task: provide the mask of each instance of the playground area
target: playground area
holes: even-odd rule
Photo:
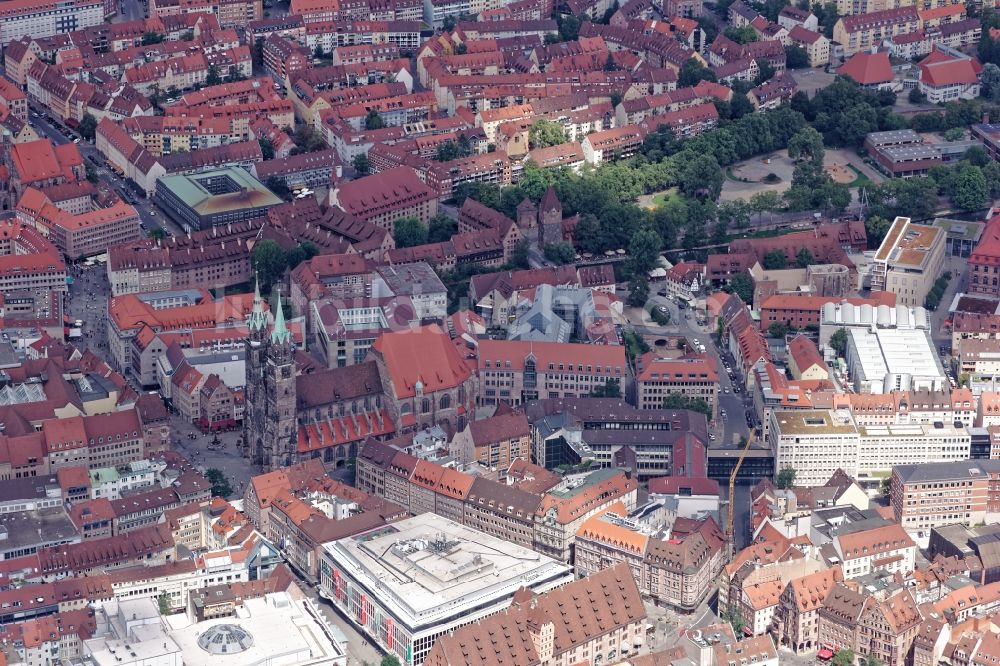
[[[762,191],[773,191],[782,194],[790,188],[795,164],[789,157],[786,149],[777,152],[736,163],[726,171],[726,178],[722,187],[721,199],[725,201],[740,199],[748,200],[756,193]],[[869,179],[859,169],[847,161],[842,151],[828,151],[824,159],[825,170],[835,182],[856,187]]]

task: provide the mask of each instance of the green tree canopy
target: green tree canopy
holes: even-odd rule
[[[546,259],[558,265],[572,264],[575,259],[576,253],[574,248],[570,243],[563,241],[547,244],[544,246],[544,255]]]
[[[802,47],[792,45],[785,47],[786,59],[786,67],[790,69],[795,69],[806,68],[810,66],[808,54]]]
[[[83,115],[78,128],[80,135],[85,139],[89,141],[93,141],[95,137],[95,133],[97,125],[96,118],[88,112]]]
[[[796,470],[789,467],[787,467],[780,470],[776,478],[776,483],[779,488],[786,489],[793,487],[796,476]]]
[[[368,174],[370,167],[369,161],[366,154],[362,153],[357,155],[353,160],[353,167],[360,175]]]
[[[405,217],[396,221],[394,227],[393,238],[397,247],[402,248],[411,247],[426,244],[428,241],[428,228],[416,218],[412,217]]]
[[[670,393],[663,402],[663,409],[684,409],[697,412],[705,415],[707,419],[712,419],[712,411],[710,405],[703,398],[694,398],[678,392]]]
[[[545,119],[539,119],[532,124],[529,130],[529,142],[532,148],[543,148],[561,144],[566,141],[565,133],[563,127],[559,123]]]
[[[989,192],[985,176],[980,168],[973,165],[968,164],[960,168],[957,177],[953,199],[956,205],[961,209],[967,211],[977,210],[986,206],[989,199]]]
[[[703,80],[715,82],[717,78],[712,70],[706,67],[693,57],[683,63],[678,80],[678,86],[693,86]]]
[[[649,227],[643,227],[634,233],[630,240],[628,250],[629,256],[628,267],[632,274],[646,274],[656,266],[660,255],[662,240],[655,230]]]
[[[847,342],[847,334],[845,328],[840,328],[829,338],[829,345],[835,352],[840,359],[846,356]]]
[[[429,221],[427,242],[431,243],[449,241],[451,237],[457,233],[457,222],[452,218],[446,215],[440,213]]]
[[[729,286],[733,293],[740,297],[745,304],[752,304],[753,300],[753,292],[754,288],[753,281],[750,275],[745,271],[732,276],[729,281]]]
[[[779,249],[775,249],[766,253],[763,259],[763,267],[768,270],[781,270],[787,268],[787,258],[784,251]]]
[[[220,469],[213,468],[206,470],[205,476],[212,487],[212,495],[215,496],[225,498],[233,494],[233,490],[226,476]]]
[[[265,239],[256,243],[252,251],[251,260],[254,269],[263,286],[265,291],[282,277],[286,266],[285,254],[280,245],[273,240]]]
[[[385,123],[378,111],[372,108],[368,113],[365,120],[365,130],[375,130],[385,128]]]
[[[758,41],[758,35],[752,26],[747,25],[742,27],[729,26],[724,30],[723,34],[729,39],[740,44],[746,44]]]
[[[682,191],[689,196],[703,196],[712,200],[716,200],[721,192],[724,176],[723,171],[714,157],[706,154],[692,154],[686,151],[682,154],[685,159],[681,161],[683,165],[679,176],[679,184]]]
[[[611,378],[606,381],[604,385],[595,387],[591,392],[591,397],[621,398],[622,396],[620,384],[620,380],[616,378]]]
[[[816,262],[811,251],[807,247],[802,247],[796,255],[796,262],[799,268],[805,268]]]

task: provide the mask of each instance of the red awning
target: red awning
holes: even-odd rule
[[[835,655],[832,651],[827,649],[823,649],[817,653],[817,657],[822,660],[827,660],[831,659]]]
[[[748,626],[744,626],[743,629],[743,633],[748,636],[753,636],[753,630],[752,628]]]

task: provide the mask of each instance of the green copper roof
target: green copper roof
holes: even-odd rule
[[[291,334],[285,324],[283,312],[283,308],[281,304],[280,293],[279,293],[274,322],[274,326],[271,335],[271,339],[272,343],[277,343],[281,344],[290,342],[291,338]]]

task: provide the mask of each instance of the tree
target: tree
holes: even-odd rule
[[[963,139],[965,135],[965,130],[960,127],[954,127],[947,130],[943,133],[943,138],[947,141],[958,141]]]
[[[621,398],[622,396],[620,384],[620,380],[616,378],[609,378],[603,386],[598,386],[593,389],[590,394],[591,397]]]
[[[683,166],[678,176],[679,187],[688,196],[702,196],[715,201],[721,192],[724,176],[723,172],[715,158],[711,155],[701,153],[693,154],[689,151],[678,154],[685,157],[686,163],[682,162]]]
[[[169,593],[163,590],[157,598],[158,608],[161,615],[169,615],[172,611],[172,607]]]
[[[745,622],[739,610],[739,607],[734,605],[721,615],[721,620],[722,619],[730,624],[735,635],[740,636],[742,635],[742,630]]]
[[[313,242],[308,240],[301,243],[298,247],[302,250],[305,260],[310,259],[320,254],[320,248]]]
[[[996,63],[989,62],[984,65],[980,75],[982,96],[995,103],[1000,102],[1000,68]]]
[[[100,178],[95,168],[89,163],[85,163],[85,172],[86,180],[91,183],[96,185],[100,182]]]
[[[608,72],[617,71],[617,65],[611,52],[609,52],[606,60],[604,66],[604,71]]]
[[[754,286],[751,276],[746,272],[741,272],[731,277],[729,281],[729,286],[733,293],[740,297],[744,303],[749,304],[753,303],[753,296]]]
[[[836,652],[830,662],[831,666],[853,666],[854,664],[855,656],[853,650],[849,649],[841,649]]]
[[[365,119],[365,130],[375,130],[385,128],[385,123],[377,110],[370,109]]]
[[[166,38],[163,34],[151,31],[143,33],[141,40],[142,46],[156,44],[164,42]]]
[[[222,83],[222,80],[218,66],[211,64],[208,68],[205,83],[209,86],[217,85]]]
[[[445,32],[450,32],[454,30],[456,26],[456,18],[452,15],[448,15],[443,19],[442,24],[442,30]]]
[[[326,142],[318,132],[309,124],[301,124],[295,128],[294,132],[286,130],[290,135],[296,147],[291,151],[291,155],[318,151],[327,148]]]
[[[780,470],[776,478],[776,483],[779,488],[786,489],[793,488],[796,476],[796,471],[794,468],[786,467]]]
[[[816,262],[815,261],[814,256],[808,248],[804,247],[799,250],[796,256],[796,262],[799,268],[806,268]]]
[[[916,104],[922,103],[926,101],[926,97],[922,91],[917,87],[913,87],[910,91],[908,95],[908,99],[911,103]]]
[[[627,301],[628,304],[634,307],[642,307],[648,301],[650,289],[649,288],[648,278],[644,275],[635,275],[629,283],[629,295]]]
[[[842,358],[846,356],[847,342],[847,334],[845,328],[840,328],[829,338],[829,345],[835,352],[838,358]]]
[[[305,254],[300,245],[295,247],[286,252],[285,257],[286,267],[290,270],[295,268],[306,259]]]
[[[322,59],[324,56],[324,52],[321,44],[317,43],[314,49],[313,54],[314,59]]]
[[[458,144],[454,141],[450,139],[438,144],[435,159],[442,162],[450,161],[460,157],[460,152]]]
[[[712,411],[710,405],[703,398],[693,398],[682,393],[674,392],[664,398],[663,405],[663,409],[684,409],[704,414],[707,418],[712,419]]]
[[[746,44],[758,41],[758,35],[752,26],[747,25],[742,27],[729,26],[723,31],[724,36],[731,40],[740,44]]]
[[[770,337],[775,338],[784,338],[787,334],[789,329],[787,325],[781,322],[772,322],[767,330]]]
[[[546,244],[544,248],[544,255],[546,259],[558,265],[572,264],[575,259],[576,253],[574,247],[569,243],[564,241],[560,241],[555,243]]]
[[[543,148],[560,144],[566,141],[565,133],[562,126],[559,123],[545,119],[539,119],[530,126],[529,133],[529,143],[532,148]]]
[[[785,47],[786,59],[786,68],[793,69],[806,68],[810,66],[809,58],[807,53],[803,48],[793,45]]]
[[[356,156],[353,160],[353,168],[360,174],[368,174],[370,169],[369,161],[366,154],[362,153]]]
[[[291,192],[284,179],[276,176],[269,176],[264,183],[266,187],[272,191],[277,197],[284,199],[288,199],[291,193]]]
[[[282,276],[286,266],[285,253],[276,241],[267,239],[257,242],[254,246],[251,258],[252,265],[266,291]]]
[[[396,656],[392,655],[388,655],[383,657],[380,663],[380,666],[401,666],[401,662]]]
[[[961,159],[977,167],[982,168],[990,164],[992,160],[981,145],[974,145],[967,149]]]
[[[630,240],[628,250],[629,255],[628,268],[633,275],[645,275],[657,265],[662,247],[662,240],[655,230],[649,227],[643,227],[634,233]]]
[[[892,224],[886,219],[877,215],[873,215],[866,218],[865,223],[869,249],[876,249],[880,246]]]
[[[763,259],[763,267],[768,270],[781,270],[787,268],[787,258],[783,250],[776,249],[766,253]]]
[[[148,236],[155,240],[161,240],[165,238],[165,231],[161,228],[154,228],[149,232]]]
[[[678,86],[693,86],[703,80],[715,82],[717,79],[714,73],[693,57],[683,63],[678,80]]]
[[[957,206],[961,209],[967,211],[977,210],[986,206],[989,196],[986,179],[981,169],[973,165],[969,164],[960,168],[956,181],[955,192],[952,198]]]
[[[823,137],[817,130],[812,127],[805,127],[789,139],[787,150],[790,158],[794,160],[808,160],[821,166],[825,155],[825,150],[823,146]]]
[[[451,237],[457,233],[457,222],[452,218],[443,214],[438,214],[429,221],[427,242],[431,243],[449,241]]]
[[[258,139],[261,150],[262,156],[264,160],[271,160],[275,158],[275,151],[272,143],[270,139],[266,137],[262,137]]]
[[[416,218],[412,217],[405,217],[395,221],[393,236],[397,248],[403,248],[416,246],[428,243],[428,228]]]
[[[740,229],[746,228],[749,224],[749,220],[751,209],[750,205],[742,199],[737,199],[732,201],[728,201],[720,203],[717,211],[718,219],[728,225]]]
[[[773,190],[766,190],[764,191],[756,192],[751,198],[749,203],[751,210],[758,213],[767,212],[773,212],[779,210],[783,207],[781,195],[777,192]]]
[[[97,123],[96,118],[88,112],[84,114],[80,122],[78,129],[81,136],[88,141],[92,141],[94,140]]]
[[[576,41],[579,37],[579,33],[582,22],[581,19],[571,14],[560,15],[558,22],[559,38],[563,41]]]
[[[226,476],[221,470],[215,468],[211,468],[206,471],[205,476],[212,486],[212,495],[215,496],[225,498],[232,495],[233,491]]]
[[[759,66],[759,73],[753,83],[758,86],[774,77],[776,73],[776,69],[765,60],[762,59],[758,62]]]

